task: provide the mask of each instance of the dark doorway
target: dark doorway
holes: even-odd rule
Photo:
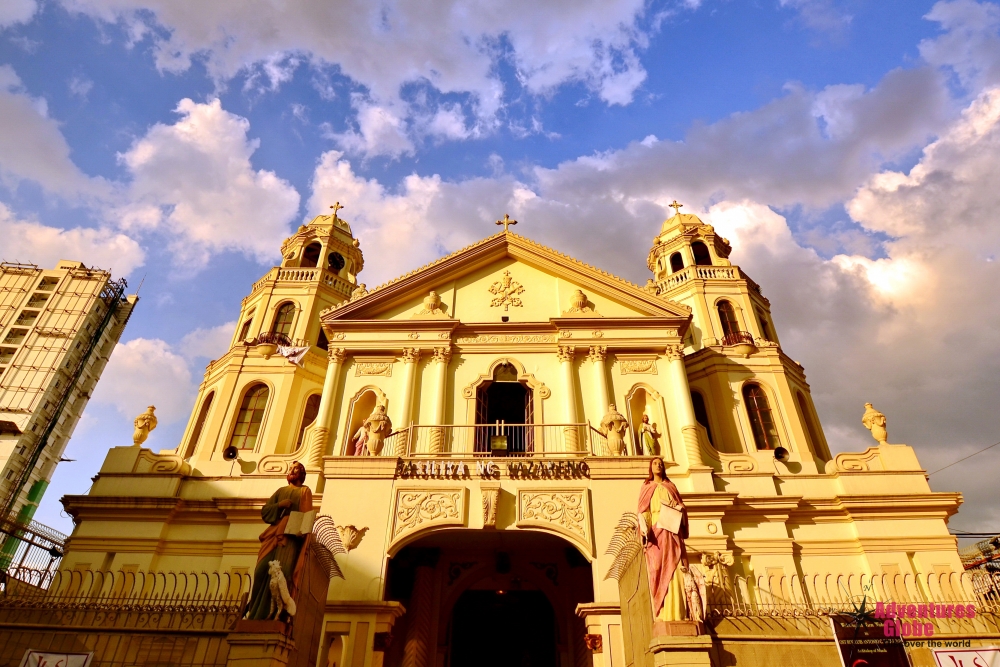
[[[317,267],[321,251],[321,245],[318,243],[311,243],[304,249],[302,258],[301,267],[308,268]]]
[[[452,620],[450,667],[557,667],[556,633],[553,609],[545,595],[539,591],[492,591],[470,590],[462,594],[454,606]]]
[[[489,425],[477,427],[475,448],[477,452],[491,452],[498,455],[522,455],[533,452],[533,430],[524,426],[497,426],[497,423],[521,425],[533,423],[532,392],[524,385],[516,381],[493,381],[481,387],[478,393],[477,423]],[[505,436],[506,449],[498,450],[495,446],[499,443],[490,439],[494,436]]]

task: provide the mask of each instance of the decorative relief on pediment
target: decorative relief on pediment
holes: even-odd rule
[[[403,535],[435,526],[464,526],[466,489],[462,488],[421,488],[419,489],[397,489],[393,517],[392,537],[394,541]]]
[[[496,344],[519,343],[549,343],[556,342],[556,336],[545,334],[480,334],[475,336],[471,336],[461,337],[457,339],[457,343],[462,344]]]
[[[394,363],[394,359],[390,358],[377,358],[373,359],[357,359],[355,366],[355,377],[366,376],[380,376],[391,377],[392,367]]]
[[[587,490],[583,489],[518,489],[518,527],[535,527],[547,529],[564,535],[585,546],[588,552],[592,552],[589,509]]]
[[[657,375],[657,356],[653,354],[641,355],[634,355],[616,354],[620,372],[622,375],[633,374],[638,374]]]
[[[505,270],[502,278],[493,283],[488,291],[495,296],[490,303],[490,307],[502,307],[506,312],[511,306],[518,307],[522,307],[524,302],[517,296],[525,292],[524,287],[518,282],[512,278],[510,272]]]

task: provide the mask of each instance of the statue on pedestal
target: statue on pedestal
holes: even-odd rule
[[[606,436],[609,453],[614,456],[622,456],[625,452],[625,444],[624,435],[628,425],[626,418],[617,411],[615,404],[611,404],[606,415],[602,418],[600,432]]]
[[[696,568],[689,566],[685,543],[689,533],[687,511],[677,488],[665,474],[665,465],[662,458],[656,456],[650,461],[649,474],[641,489],[638,504],[639,528],[647,567],[654,620],[662,622],[691,621],[701,624],[704,620],[707,603],[704,576]]]
[[[150,405],[147,410],[134,419],[134,427],[133,440],[134,446],[139,446],[147,440],[149,433],[157,427],[157,419],[155,415],[155,406]]]
[[[262,520],[270,526],[259,536],[261,544],[253,577],[251,596],[246,615],[249,620],[268,620],[275,611],[289,610],[294,615],[294,607],[287,604],[280,582],[284,580],[289,598],[294,598],[302,570],[300,559],[312,530],[312,519],[316,516],[313,509],[311,489],[304,485],[307,470],[299,461],[293,461],[286,477],[288,484],[275,492],[264,505],[261,511]],[[282,601],[272,600],[272,587],[282,597]],[[272,566],[271,562],[278,562],[280,566]]]
[[[391,432],[392,428],[391,419],[387,416],[385,406],[377,403],[371,414],[363,423],[354,436],[355,450],[355,456],[368,455],[378,456],[382,451],[385,439]]]
[[[862,422],[865,427],[870,430],[873,438],[881,445],[887,443],[887,423],[885,415],[874,408],[871,402],[865,404],[865,412],[862,418]]]
[[[656,425],[650,422],[649,415],[643,414],[641,423],[639,427],[640,450],[635,453],[639,454],[654,455],[658,453],[657,451],[656,440],[659,435],[656,429]]]

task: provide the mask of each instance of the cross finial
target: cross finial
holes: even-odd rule
[[[335,221],[337,218],[337,213],[339,210],[344,208],[344,206],[340,205],[339,201],[338,201],[334,203],[336,204],[330,206],[329,208],[333,209],[333,217]]]
[[[679,215],[679,209],[684,205],[679,203],[678,203],[676,199],[674,199],[672,203],[667,206],[675,209],[675,215]]]
[[[515,225],[519,222],[515,220],[511,220],[508,214],[505,214],[503,220],[497,220],[495,224],[504,226],[504,231],[505,233],[509,231],[508,229],[509,225]]]

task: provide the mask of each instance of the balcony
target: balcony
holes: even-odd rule
[[[748,357],[758,351],[752,334],[742,331],[736,331],[728,334],[723,338],[721,342],[724,347],[731,347],[735,353]]]
[[[379,455],[385,457],[503,457],[526,458],[537,457],[574,459],[589,456],[610,456],[605,435],[587,423],[567,424],[512,424],[498,423],[463,425],[415,425],[395,431],[387,438]]]
[[[264,276],[252,285],[251,295],[272,281],[310,283],[319,282],[337,292],[349,297],[354,286],[350,284],[334,272],[321,268],[290,268],[274,267]]]

